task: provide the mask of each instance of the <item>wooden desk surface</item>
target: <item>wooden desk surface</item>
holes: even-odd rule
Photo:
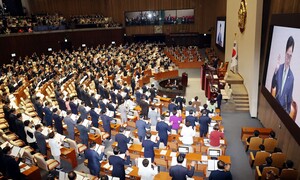
[[[127,149],[130,151],[138,152],[142,152],[143,147],[142,146],[141,144],[133,144]]]
[[[213,115],[212,120],[218,121],[222,121],[222,116],[214,116]]]
[[[34,166],[30,166],[30,168],[22,172],[22,174],[24,174],[25,175],[27,179],[31,180],[32,179],[41,179],[40,171],[38,167],[33,165]],[[20,166],[20,169],[28,165],[24,164]]]
[[[223,156],[219,156],[218,159],[218,160],[222,160],[223,161],[227,164],[231,164],[231,160],[230,156],[221,155]]]
[[[161,172],[157,174],[154,178],[154,180],[169,180],[173,179],[169,176],[169,172]],[[203,178],[201,177],[195,176],[191,177],[195,179],[193,180],[203,180]]]

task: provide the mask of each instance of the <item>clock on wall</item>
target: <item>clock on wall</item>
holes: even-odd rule
[[[247,7],[246,7],[247,5],[245,0],[241,0],[240,5],[240,7],[238,11],[238,26],[240,30],[241,33],[243,33],[245,29],[247,14]]]

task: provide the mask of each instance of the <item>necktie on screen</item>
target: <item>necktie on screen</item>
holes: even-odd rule
[[[287,69],[284,68],[283,77],[282,78],[281,91],[281,96],[284,88],[284,87],[286,79],[287,73]]]

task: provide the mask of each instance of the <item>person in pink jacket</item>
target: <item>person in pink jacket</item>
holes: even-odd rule
[[[179,126],[182,121],[182,117],[180,116],[178,117],[177,115],[176,117],[177,111],[173,111],[172,114],[174,115],[170,116],[170,123],[173,122],[172,127],[172,129],[176,130],[178,133]]]

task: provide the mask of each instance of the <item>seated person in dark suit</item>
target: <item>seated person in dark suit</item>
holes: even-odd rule
[[[212,171],[209,177],[209,180],[232,180],[232,175],[230,171],[230,165],[228,164],[224,164],[226,163],[221,160],[220,159],[217,163],[218,170],[216,170]]]
[[[125,170],[124,165],[129,165],[130,163],[130,158],[129,153],[130,152],[126,151],[126,160],[121,158],[122,157],[118,156],[120,153],[120,149],[117,147],[116,146],[113,150],[114,155],[111,155],[108,160],[110,165],[113,165],[112,176],[120,178],[120,180],[125,180]]]
[[[283,169],[294,169],[293,166],[294,166],[294,162],[291,160],[287,160],[284,164]]]
[[[260,172],[263,172],[263,169],[266,167],[271,167],[272,165],[273,160],[272,159],[271,157],[267,157],[266,160],[265,164],[260,165],[259,168]]]
[[[184,180],[188,178],[185,176],[192,177],[194,175],[195,165],[195,161],[192,161],[191,165],[191,169],[187,169],[189,168],[183,166],[182,164],[185,158],[183,154],[179,154],[177,157],[177,162],[178,164],[174,166],[171,166],[170,171],[169,169],[169,174],[172,178],[172,180]]]
[[[259,137],[260,133],[258,130],[255,130],[254,133],[254,135],[247,138],[247,142],[250,143],[251,138],[254,137]]]

